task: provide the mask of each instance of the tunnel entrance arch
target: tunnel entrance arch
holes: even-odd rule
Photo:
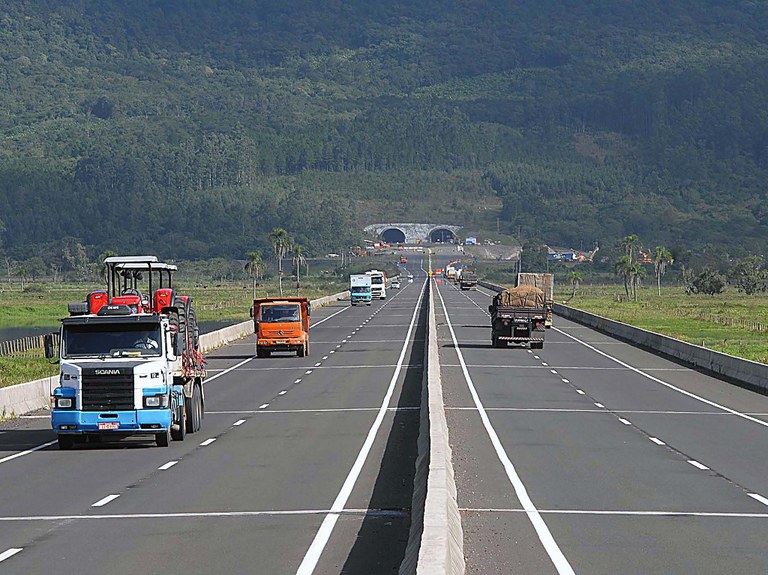
[[[456,238],[455,234],[450,229],[446,228],[434,228],[430,233],[429,237],[429,241],[435,243],[445,243],[454,242]]]
[[[405,243],[406,237],[405,233],[401,230],[397,228],[390,228],[385,230],[381,234],[381,238],[384,242],[392,244],[395,243]]]

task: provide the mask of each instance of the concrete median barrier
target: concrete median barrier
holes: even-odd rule
[[[422,383],[420,426],[412,508],[412,522],[405,558],[399,570],[400,575],[459,575],[465,572],[463,548],[463,532],[456,497],[456,488],[442,390],[432,286],[430,282],[429,311],[424,356],[424,372]]]
[[[17,416],[50,406],[49,405],[51,390],[55,387],[58,381],[58,376],[54,376],[21,384],[0,388],[0,415],[5,414],[5,417]],[[207,352],[247,336],[253,334],[253,323],[251,319],[200,336],[200,346],[203,353]],[[311,307],[315,309],[337,301],[349,298],[349,290],[311,300]]]

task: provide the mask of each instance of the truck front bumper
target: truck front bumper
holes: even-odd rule
[[[125,411],[103,412],[87,412],[75,410],[53,409],[51,419],[52,429],[58,433],[72,434],[95,433],[114,433],[118,434],[149,433],[157,433],[171,427],[171,411],[167,409],[148,409]]]

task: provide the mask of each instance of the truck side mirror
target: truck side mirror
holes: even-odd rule
[[[254,309],[251,307],[249,310],[249,315],[252,319],[254,316]]]
[[[54,341],[53,334],[49,333],[44,335],[44,353],[46,359],[51,359],[56,357],[54,345]]]
[[[184,348],[182,339],[179,332],[175,332],[171,334],[172,347],[176,356],[180,356],[183,355]]]

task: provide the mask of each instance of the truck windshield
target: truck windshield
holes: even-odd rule
[[[355,286],[351,288],[351,293],[369,293],[370,291],[370,287],[362,286]]]
[[[92,324],[64,325],[62,344],[62,353],[64,358],[91,357],[152,356],[159,356],[161,352],[162,337],[160,324],[116,323],[108,324]]]
[[[298,322],[300,319],[300,314],[299,305],[295,305],[270,305],[261,307],[261,321],[266,323],[287,322]]]
[[[383,282],[383,277],[381,276],[372,276],[371,279],[371,283],[374,284],[382,284]]]

